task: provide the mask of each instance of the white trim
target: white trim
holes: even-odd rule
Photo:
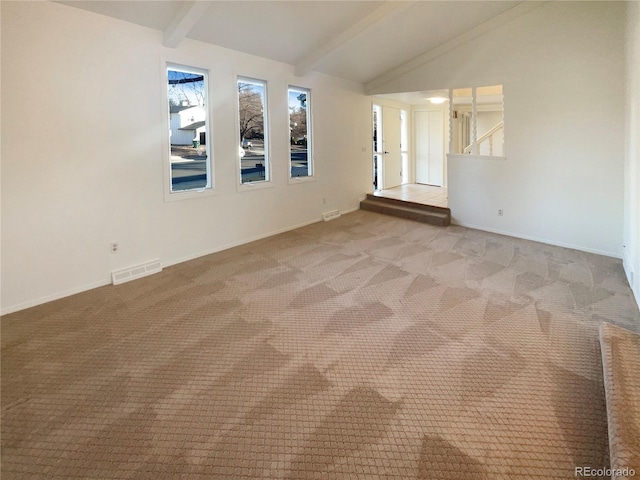
[[[255,236],[208,250],[171,260],[161,262],[162,268],[164,268],[215,253],[282,233],[297,229],[315,223],[322,222],[322,216],[298,224]],[[46,296],[33,300],[9,306],[0,310],[0,315],[5,315],[53,301],[101,287],[112,285],[111,274],[109,271],[105,280],[94,282],[78,287]],[[359,210],[359,203],[358,206],[340,211],[343,215]]]
[[[265,179],[253,182],[242,182],[242,159],[237,150],[235,155],[236,161],[236,176],[237,180],[236,187],[236,192],[241,192],[273,187],[273,183],[274,173],[272,167],[270,148],[270,126],[269,124],[271,115],[269,98],[269,81],[264,79],[242,75],[235,73],[236,79],[235,85],[236,97],[236,138],[240,143],[240,97],[237,85],[241,82],[262,85],[264,89],[263,104],[263,122],[264,146],[265,158],[264,162],[265,166]],[[243,148],[239,142],[239,148]]]
[[[208,250],[176,259],[166,261],[162,263],[163,268],[169,267],[178,264],[215,253],[246,244],[259,240],[290,231],[323,221],[321,217],[302,222],[298,224],[248,238],[239,241],[233,242]],[[338,211],[343,215],[359,210],[359,205],[356,207]]]
[[[215,186],[214,166],[211,129],[211,106],[209,101],[210,83],[209,69],[190,66],[170,61],[165,58],[161,58],[161,77],[162,85],[161,89],[164,99],[162,103],[162,123],[165,127],[163,135],[163,159],[162,163],[163,173],[163,193],[165,202],[180,201],[195,198],[201,198],[207,196],[216,195]],[[172,183],[171,163],[170,125],[170,118],[168,102],[168,88],[167,73],[170,68],[191,73],[203,74],[206,80],[205,97],[205,130],[207,143],[205,147],[207,158],[206,166],[207,176],[207,186],[200,189],[191,189],[180,191],[172,191],[171,187]]]
[[[307,105],[305,108],[306,114],[307,130],[307,169],[308,175],[299,177],[291,177],[291,170],[292,168],[291,157],[292,152],[291,147],[291,134],[287,140],[288,146],[288,183],[293,184],[302,182],[315,180],[314,138],[312,114],[313,110],[313,102],[310,88],[289,84],[287,88],[287,97],[286,101],[287,105],[288,119],[289,129],[291,120],[289,109],[289,95],[290,91],[298,91],[307,95]]]
[[[624,251],[622,257],[623,269],[631,290],[634,296],[636,303],[640,309],[640,280],[638,277],[638,272],[633,271],[632,261]],[[632,271],[633,273],[633,281],[635,285],[632,284]]]
[[[302,183],[315,182],[317,177],[313,176],[302,176],[300,177],[289,177],[288,179],[288,183],[289,185],[293,185]]]
[[[358,206],[344,210],[340,210],[341,214],[344,215],[357,211],[360,209],[359,202],[358,202]],[[366,199],[366,195],[365,197],[361,197],[361,200],[358,200],[361,201],[365,199]]]
[[[111,285],[110,273],[108,273],[109,278],[102,281],[93,282],[85,285],[42,297],[17,304],[4,308],[0,311],[0,315],[6,315],[29,308],[57,300],[100,287]]]
[[[275,186],[271,180],[267,181],[246,182],[237,186],[237,193],[249,192],[252,191],[271,188],[275,188]]]
[[[512,237],[521,239],[528,240],[550,245],[572,249],[588,253],[596,254],[619,259],[623,257],[618,253],[611,252],[560,242],[552,241],[547,239],[536,237],[495,229],[485,227],[466,223],[459,223],[452,218],[451,225],[459,226],[468,228]]]

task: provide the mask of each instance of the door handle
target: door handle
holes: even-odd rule
[[[382,152],[385,154],[389,154],[391,152],[386,151]]]

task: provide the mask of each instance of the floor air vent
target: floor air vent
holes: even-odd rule
[[[117,285],[162,271],[162,267],[158,259],[151,262],[112,272],[112,284]]]
[[[340,211],[336,210],[326,212],[322,214],[323,220],[327,221],[340,217],[341,215]]]

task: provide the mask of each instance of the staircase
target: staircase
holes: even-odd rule
[[[360,202],[360,209],[394,216],[439,226],[448,226],[451,222],[451,214],[449,208],[428,205],[390,198],[380,197],[368,193],[366,199]]]

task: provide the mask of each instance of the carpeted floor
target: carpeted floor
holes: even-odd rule
[[[607,424],[597,326],[605,320],[639,332],[640,316],[618,260],[459,227],[442,228],[360,211],[326,223],[320,223],[166,269],[162,273],[116,287],[110,286],[2,317],[2,480],[29,478],[270,479],[570,479],[576,467],[608,467]]]

